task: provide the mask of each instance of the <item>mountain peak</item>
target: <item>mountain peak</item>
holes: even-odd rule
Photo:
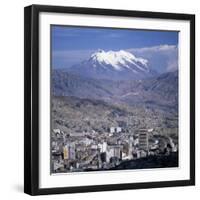
[[[107,65],[111,66],[116,70],[121,71],[127,68],[133,71],[134,70],[135,73],[137,73],[137,69],[136,71],[129,66],[134,65],[139,68],[143,71],[149,71],[148,64],[147,66],[148,62],[147,60],[142,58],[138,58],[131,53],[127,51],[123,50],[118,51],[114,51],[110,50],[111,51],[105,51],[100,49],[98,50],[92,54],[89,60],[91,60],[95,63],[99,63],[101,65]],[[96,66],[95,64],[94,67]]]
[[[149,69],[148,60],[147,60],[143,58],[137,57],[131,53],[125,50],[114,51],[112,50],[107,51],[100,49],[96,50],[98,51],[93,52],[89,58],[89,59],[85,60],[79,64],[75,65],[68,69],[69,72],[94,79],[98,79],[121,80],[127,80],[142,79],[154,76],[153,72]]]

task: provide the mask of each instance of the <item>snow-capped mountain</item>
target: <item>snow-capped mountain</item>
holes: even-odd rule
[[[117,51],[110,51],[106,52],[102,50],[98,50],[98,51],[92,54],[90,60],[93,64],[93,67],[96,67],[96,63],[102,66],[102,67],[111,66],[115,70],[121,71],[127,69],[135,73],[138,73],[138,71],[142,71],[147,72],[149,71],[148,66],[147,67],[148,61],[145,59],[141,58],[137,58],[132,54],[123,50]]]
[[[148,60],[138,57],[135,56],[129,52],[123,50],[117,51],[109,51],[99,50],[91,54],[91,55],[89,59],[82,62],[69,68],[68,71],[82,76],[87,77],[99,79],[125,80],[136,79],[142,79],[148,77],[152,77],[153,73],[149,68],[148,64]]]

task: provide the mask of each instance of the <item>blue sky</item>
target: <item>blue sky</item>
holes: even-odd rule
[[[63,26],[55,26],[55,25],[51,27],[52,56],[53,55],[52,59],[53,67],[58,68],[68,67],[85,59],[88,58],[91,53],[98,49],[108,50],[135,49],[147,48],[150,47],[164,45],[171,45],[178,46],[178,32],[166,31],[153,31],[130,29],[124,29],[102,28],[81,27]]]

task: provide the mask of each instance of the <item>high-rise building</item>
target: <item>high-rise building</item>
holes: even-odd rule
[[[120,159],[122,158],[122,156],[121,147],[119,146],[115,146],[114,149],[114,157],[116,157]]]
[[[134,139],[133,141],[133,136],[131,136],[129,137],[129,141],[128,154],[129,158],[132,159],[133,157],[133,145]]]
[[[68,144],[64,146],[63,150],[63,154],[64,160],[69,160],[67,159],[71,160],[75,160],[76,155],[75,148],[75,144],[73,143],[69,144]]]
[[[100,152],[102,153],[107,151],[107,142],[102,142],[104,143],[98,144],[99,149],[100,147]]]
[[[75,143],[71,143],[69,146],[69,159],[71,160],[75,160],[76,156],[75,149]]]
[[[139,130],[139,148],[140,150],[149,151],[149,142],[148,133],[146,129],[143,129]]]
[[[102,152],[106,152],[107,150],[107,142],[103,142],[102,147]]]
[[[70,159],[69,158],[69,152],[68,148],[69,150],[68,145],[67,145],[63,147],[63,156],[64,160]]]
[[[119,145],[110,145],[112,146],[108,146],[106,153],[106,162],[110,162],[110,159],[113,157],[115,157],[119,159],[122,159],[122,155],[121,146]]]

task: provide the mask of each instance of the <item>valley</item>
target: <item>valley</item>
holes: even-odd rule
[[[96,53],[92,54],[90,58],[76,66],[63,69],[53,69],[51,74],[52,76],[51,86],[52,90],[51,103],[51,125],[52,159],[52,173],[64,172],[106,170],[147,168],[170,167],[178,167],[178,72],[177,70],[160,74],[155,73],[149,69],[147,60],[136,57],[124,51],[115,52],[98,50]]]

